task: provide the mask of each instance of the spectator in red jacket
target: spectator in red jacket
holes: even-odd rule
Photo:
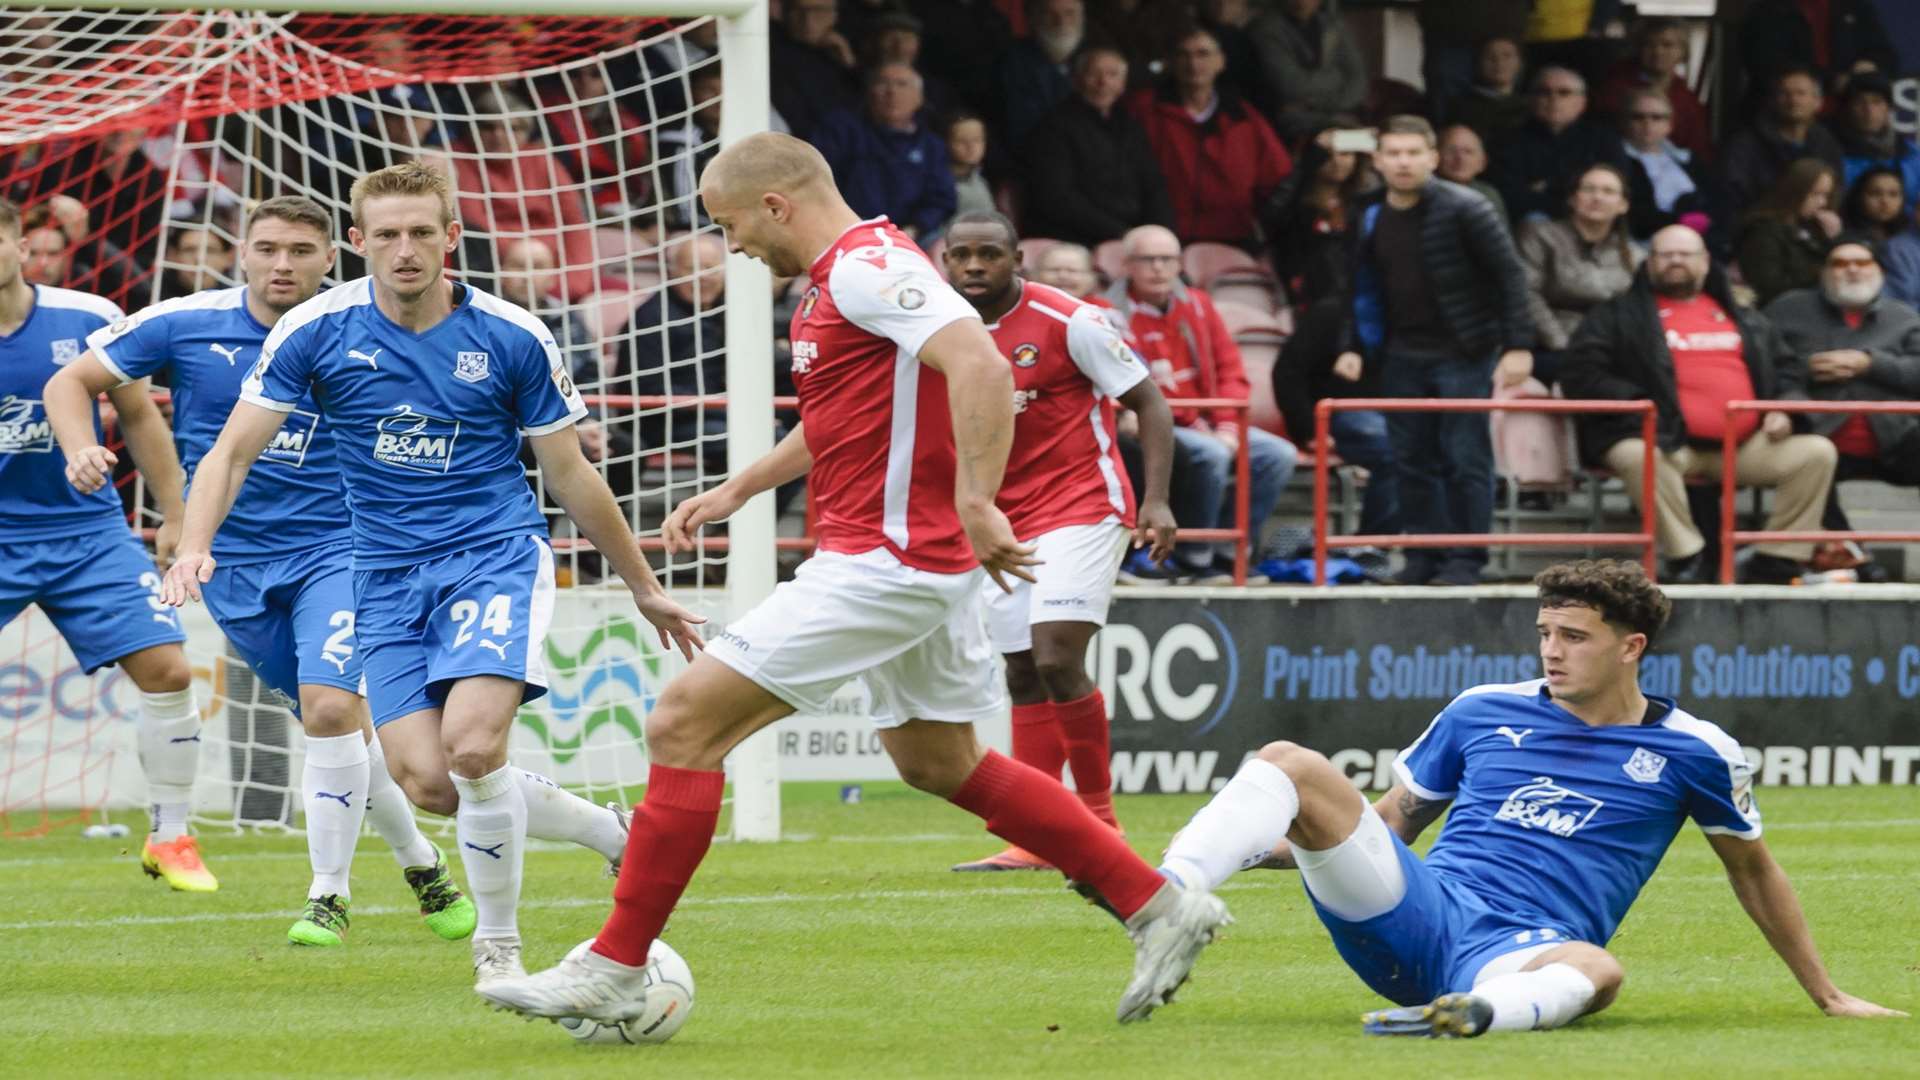
[[[1685,24],[1678,19],[1648,19],[1638,26],[1636,57],[1624,60],[1608,73],[1597,98],[1598,111],[1619,122],[1630,112],[1631,96],[1640,89],[1657,91],[1664,95],[1672,111],[1669,141],[1689,152],[1701,164],[1712,158],[1712,142],[1706,109],[1680,73],[1688,55]]]
[[[565,295],[569,301],[578,302],[592,292],[598,283],[594,265],[594,239],[582,191],[565,164],[542,141],[528,100],[511,89],[490,88],[474,95],[473,140],[456,143],[452,157],[460,221],[477,238],[491,238],[497,247],[512,239],[539,238],[560,256]]]
[[[1180,280],[1181,244],[1175,235],[1164,227],[1150,225],[1134,228],[1124,236],[1128,272],[1107,293],[1159,387],[1174,407],[1176,446],[1191,454],[1193,467],[1174,476],[1175,503],[1200,510],[1181,518],[1198,527],[1233,528],[1235,523],[1232,495],[1237,449],[1245,438],[1250,460],[1248,538],[1257,559],[1261,532],[1297,462],[1297,450],[1287,440],[1244,424],[1244,414],[1231,408],[1181,407],[1181,399],[1210,398],[1247,400],[1250,390],[1239,349],[1208,294]],[[1174,572],[1204,585],[1231,582],[1232,545],[1188,542],[1177,547]]]
[[[1256,245],[1257,211],[1292,170],[1291,158],[1267,122],[1235,91],[1218,83],[1227,61],[1220,43],[1209,29],[1193,28],[1174,43],[1169,76],[1156,87],[1134,92],[1127,105],[1145,130],[1166,182],[1178,233],[1186,242],[1213,241],[1251,248]]]

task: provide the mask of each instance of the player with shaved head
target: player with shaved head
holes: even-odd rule
[[[1003,709],[977,603],[983,572],[1005,589],[1010,578],[1032,583],[1035,560],[996,505],[1014,431],[1014,379],[974,308],[943,281],[914,242],[884,218],[861,221],[835,188],[825,159],[800,139],[766,132],[737,141],[716,155],[701,178],[701,200],[735,252],[761,260],[778,276],[806,274],[812,282],[792,320],[792,368],[802,421],[769,455],[676,509],[664,527],[670,545],[687,550],[701,525],[726,518],[755,495],[808,474],[819,509],[819,552],[759,606],[715,636],[708,650],[666,687],[646,722],[650,769],[645,801],[636,809],[612,915],[593,942],[547,971],[478,988],[494,1004],[529,1015],[625,1021],[644,1009],[647,953],[710,846],[722,803],[724,757],[741,739],[798,710],[820,712],[843,682],[864,676],[881,741],[906,781],[983,818],[989,831],[1045,860],[1100,896],[1124,919],[1137,948],[1134,975],[1118,1006],[1121,1023],[1145,1017],[1177,988],[1228,912],[1210,892],[1170,884],[1054,778],[981,746],[972,727]]]

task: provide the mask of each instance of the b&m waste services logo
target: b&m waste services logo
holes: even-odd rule
[[[571,761],[604,728],[611,727],[638,746],[644,744],[644,720],[665,681],[661,657],[635,622],[618,617],[588,633],[576,651],[568,652],[550,635],[544,647],[550,689],[545,697],[520,709],[516,722],[541,743],[559,765]]]

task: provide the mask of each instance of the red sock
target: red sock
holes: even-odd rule
[[[1103,822],[1116,829],[1118,825],[1112,806],[1110,763],[1111,756],[1110,729],[1101,692],[1097,689],[1075,701],[1054,704],[1077,794],[1082,802]]]
[[[988,831],[1048,861],[1072,880],[1094,886],[1125,919],[1135,913],[1165,884],[1165,879],[1131,850],[1116,832],[1101,823],[1063,787],[1027,766],[990,750],[968,779],[949,801],[985,820]]]
[[[1058,781],[1068,757],[1068,750],[1061,726],[1056,716],[1056,707],[1052,702],[1044,701],[1034,704],[1016,704],[1012,706],[1012,758]]]
[[[651,766],[644,801],[635,808],[621,869],[614,891],[615,908],[596,938],[593,950],[630,967],[644,965],[650,948],[710,846],[718,820],[725,780],[722,771],[685,770],[656,764]]]

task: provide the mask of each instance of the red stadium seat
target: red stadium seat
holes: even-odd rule
[[[1244,348],[1251,344],[1271,345],[1276,348],[1284,342],[1288,336],[1280,322],[1273,313],[1254,306],[1228,301],[1216,301],[1216,307],[1236,342]]]
[[[1255,340],[1240,347],[1246,375],[1250,385],[1249,404],[1249,422],[1254,426],[1282,437],[1288,437],[1286,427],[1273,393],[1271,373],[1279,352],[1279,345]]]
[[[1212,291],[1216,282],[1228,279],[1235,280],[1273,278],[1272,270],[1241,249],[1224,244],[1211,242],[1197,242],[1185,247],[1183,254],[1183,271],[1190,282]]]

